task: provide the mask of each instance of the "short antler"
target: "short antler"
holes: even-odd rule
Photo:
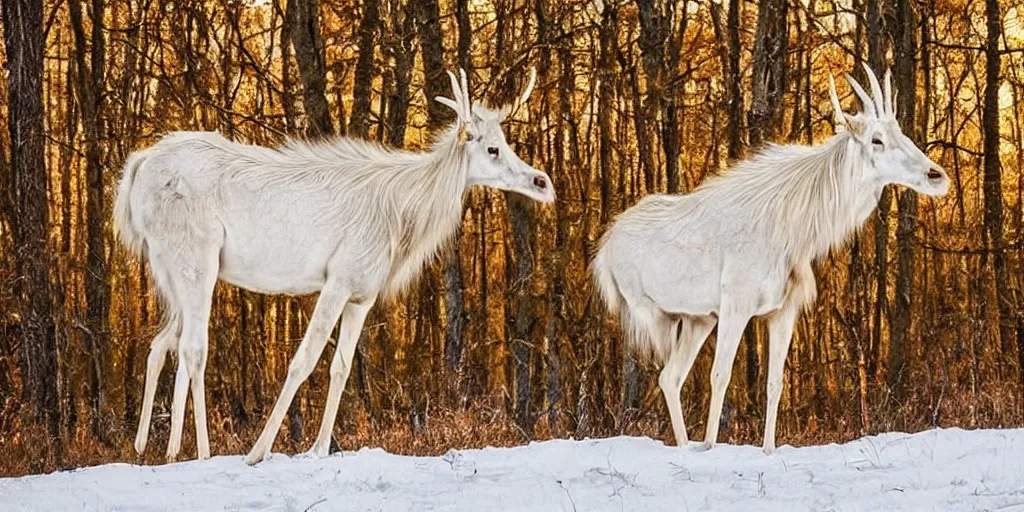
[[[894,110],[895,96],[891,84],[891,72],[887,70],[884,77],[884,90],[877,77],[870,67],[864,62],[864,67],[872,93],[870,97],[862,86],[847,73],[846,78],[863,104],[864,111],[867,115],[883,119],[894,118]]]
[[[447,98],[440,96],[435,97],[435,100],[445,105],[454,110],[459,118],[461,122],[467,122],[471,119],[472,113],[472,103],[469,94],[468,82],[465,70],[460,69],[461,84],[459,78],[453,73],[449,71],[447,73],[449,77],[452,90],[452,98]]]
[[[521,95],[519,95],[513,103],[503,109],[504,117],[515,116],[519,109],[526,105],[536,83],[536,69],[531,66],[530,75],[526,87]]]
[[[536,68],[531,67],[530,72],[530,76],[526,87],[523,93],[519,98],[517,102],[517,106],[526,104],[535,86],[536,82]]]
[[[846,73],[845,77],[847,81],[855,91],[863,106],[865,113],[873,117],[877,117],[878,113],[876,109],[874,101],[869,96],[862,86],[850,75]]]
[[[845,125],[846,122],[844,113],[836,91],[836,87],[834,78],[830,73],[829,78],[829,92],[832,105],[834,112],[834,120],[837,125]]]
[[[863,66],[866,72],[873,95],[876,113],[880,118],[889,115],[885,107],[885,101],[882,94],[882,89],[876,76],[866,62]]]

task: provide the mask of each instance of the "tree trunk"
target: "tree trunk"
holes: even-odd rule
[[[14,257],[19,278],[14,281],[14,295],[20,303],[20,362],[23,387],[23,403],[30,404],[35,419],[46,426],[52,439],[58,461],[62,453],[59,435],[59,414],[57,392],[56,330],[53,316],[49,275],[50,258],[48,248],[49,219],[47,189],[47,171],[44,155],[43,54],[43,8],[41,0],[6,0],[2,5],[8,76],[8,122],[11,145],[9,170],[12,179],[13,205],[4,210],[18,212],[8,220],[13,224]]]
[[[665,154],[667,192],[676,194],[679,190],[679,137],[675,93],[673,85],[679,60],[679,51],[685,31],[686,12],[679,13],[675,2],[659,2],[655,0],[637,0],[641,32],[638,41],[642,54],[644,67],[648,78],[648,121],[654,121],[659,112],[662,138],[662,147]],[[648,193],[654,192],[653,187],[648,187]],[[679,27],[675,25],[679,18]]]
[[[69,9],[75,42],[75,57],[78,70],[75,89],[81,110],[86,149],[86,170],[87,264],[84,278],[86,286],[87,316],[84,338],[92,357],[92,430],[101,440],[106,439],[101,419],[106,408],[105,390],[102,381],[107,375],[109,320],[109,286],[103,228],[106,222],[103,172],[100,141],[103,130],[103,84],[105,57],[105,43],[102,31],[104,0],[92,0],[92,16],[91,49],[87,45],[80,0],[69,0]],[[90,53],[90,63],[86,63],[86,52]]]
[[[775,134],[777,126],[776,120],[786,84],[786,69],[788,42],[788,27],[787,22],[788,2],[784,0],[762,0],[759,7],[753,59],[752,84],[752,103],[748,118],[750,134],[750,146],[755,149]]]
[[[598,98],[598,105],[599,145],[599,171],[601,204],[600,219],[602,225],[606,225],[610,219],[613,209],[611,200],[613,136],[611,114],[613,110],[615,67],[614,56],[618,38],[617,25],[617,12],[615,6],[606,4],[602,13],[602,20],[600,26],[600,42]]]
[[[427,99],[428,127],[435,130],[446,125],[454,120],[455,114],[451,109],[434,100],[436,96],[450,97],[451,93],[448,78],[445,72],[444,63],[444,51],[440,20],[440,11],[437,0],[410,0],[410,6],[415,14],[421,47],[421,54],[424,71],[424,93]]]
[[[742,150],[742,113],[744,109],[743,103],[742,80],[740,65],[740,54],[741,50],[739,37],[740,25],[740,0],[730,0],[730,4],[727,25],[729,46],[728,63],[728,75],[725,80],[728,85],[729,104],[728,121],[728,157],[730,161],[735,161],[740,157]]]
[[[319,17],[319,2],[315,0],[287,0],[287,15],[290,19],[290,36],[295,51],[295,55],[301,77],[303,93],[303,104],[310,123],[306,130],[311,137],[325,137],[335,134],[326,97],[326,75],[323,42],[321,36]]]
[[[408,7],[402,7],[398,0],[392,0],[392,27],[400,27],[396,33],[391,34],[393,40],[390,46],[395,61],[394,78],[394,86],[390,92],[387,115],[389,132],[387,140],[391,146],[398,148],[404,147],[410,96],[411,77],[415,58],[414,18],[411,11]]]
[[[456,235],[451,251],[447,254],[445,262],[446,308],[446,325],[444,355],[447,368],[458,379],[460,378],[465,341],[465,314],[463,272],[461,257],[461,249],[462,235],[461,231]],[[457,0],[458,46],[459,67],[466,71],[468,79],[473,74],[469,53],[471,32],[469,25],[468,7],[465,0]]]
[[[424,73],[424,94],[427,98],[428,128],[435,132],[455,119],[455,112],[433,99],[438,96],[451,97],[449,82],[444,69],[444,50],[440,19],[440,10],[437,0],[411,0],[410,6],[415,16],[419,35],[421,55]],[[414,369],[423,370],[420,365],[422,358],[431,356],[430,330],[426,324],[435,321],[431,318],[436,312],[436,291],[440,278],[433,266],[420,281],[420,304],[417,310],[416,332],[412,350],[419,352],[412,356],[415,363]],[[446,298],[445,305],[449,314],[455,309],[461,316],[462,306],[461,260],[458,248],[460,244],[456,239],[445,261],[444,280],[449,294]],[[415,429],[426,426],[427,389],[418,389],[413,397],[411,422]]]
[[[350,120],[348,126],[350,132],[357,137],[366,138],[369,132],[371,108],[371,89],[374,72],[374,58],[377,36],[380,24],[380,0],[364,0],[362,19],[359,30],[359,53],[357,59],[353,89],[353,102]]]
[[[1000,140],[999,91],[1001,80],[1001,57],[999,47],[1002,17],[998,0],[986,0],[986,85],[984,90],[983,123],[983,143],[984,163],[983,182],[984,204],[984,221],[993,257],[994,277],[998,304],[1000,348],[1003,354],[1010,355],[1010,342],[1013,337],[1015,302],[1010,286],[1004,244],[1003,191],[999,150]],[[1020,378],[1024,383],[1024,366],[1020,370]],[[1022,340],[1016,340],[1020,350]]]
[[[892,187],[885,187],[881,195],[875,219],[874,241],[875,247],[875,272],[876,292],[873,318],[873,330],[870,339],[870,352],[868,356],[868,373],[874,378],[880,356],[880,349],[882,341],[882,333],[887,302],[889,215],[892,199]],[[885,45],[881,23],[879,0],[866,0],[866,21],[868,48],[868,64],[878,74],[887,66],[884,61]],[[853,279],[861,279],[862,272],[858,271]],[[867,279],[866,271],[863,278]],[[861,70],[855,70],[858,74]]]
[[[917,197],[915,191],[905,190],[899,194],[898,204],[899,218],[897,226],[897,270],[895,294],[895,305],[892,315],[888,384],[896,401],[901,401],[906,391],[903,375],[906,347],[910,334],[913,287],[913,266],[914,252],[913,241],[917,208]],[[897,100],[897,118],[906,133],[919,146],[921,137],[918,132],[915,117],[916,95],[916,64],[914,58],[916,51],[916,17],[910,0],[897,0],[895,6],[895,19],[893,34],[895,45],[895,85],[899,93]]]
[[[778,108],[786,87],[785,78],[788,40],[787,17],[788,4],[786,0],[763,0],[759,6],[751,80],[753,89],[751,109],[748,114],[748,123],[750,135],[750,146],[756,150],[770,137],[774,135],[777,127]],[[751,404],[758,403],[760,362],[758,348],[761,343],[755,321],[750,321],[745,329],[744,334],[746,349],[746,359],[748,395]]]

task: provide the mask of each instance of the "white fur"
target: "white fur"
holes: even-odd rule
[[[716,353],[711,376],[712,394],[705,444],[709,449],[716,440],[723,399],[742,332],[752,316],[768,315],[769,335],[768,407],[763,448],[768,453],[774,450],[777,409],[782,387],[782,372],[797,315],[816,298],[816,288],[811,262],[845,241],[871,214],[886,183],[901,183],[927,195],[945,195],[949,182],[944,172],[903,135],[893,115],[890,94],[883,98],[873,73],[868,71],[876,98],[872,101],[863,95],[868,112],[852,117],[842,113],[836,97],[837,118],[849,126],[820,146],[772,146],[720,176],[710,179],[688,195],[651,195],[619,216],[603,237],[592,266],[596,287],[610,311],[619,314],[629,345],[665,364],[658,380],[668,406],[677,443],[684,446],[687,440],[678,394],[697,354],[717,322],[718,326]]]
[[[470,105],[464,74],[461,86],[452,74],[453,99],[441,98],[459,114],[458,121],[442,133],[431,152],[419,153],[387,149],[372,143],[345,138],[322,142],[291,141],[279,150],[241,144],[209,132],[178,132],[167,135],[155,145],[129,156],[114,206],[114,223],[126,247],[147,258],[167,312],[167,323],[154,340],[148,360],[143,405],[135,446],[140,454],[145,449],[158,376],[168,351],[177,349],[179,360],[172,407],[172,428],[166,456],[175,458],[180,449],[187,391],[191,382],[199,459],[210,457],[205,412],[204,373],[208,348],[208,323],[214,285],[219,279],[256,292],[286,294],[321,292],[307,331],[292,362],[280,396],[261,436],[245,460],[254,464],[267,456],[294,394],[315,366],[334,324],[342,317],[341,338],[331,365],[327,407],[312,453],[326,456],[339,402],[365,316],[379,296],[395,296],[411,283],[423,265],[460,226],[464,191],[476,184],[516,191],[543,202],[554,201],[549,177],[521,161],[506,143],[500,125],[501,113]],[[499,150],[496,157],[487,148]]]

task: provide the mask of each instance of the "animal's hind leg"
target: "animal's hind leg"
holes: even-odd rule
[[[771,454],[775,449],[775,436],[778,407],[781,396],[783,381],[783,371],[791,341],[794,326],[799,310],[797,306],[789,303],[786,307],[772,315],[768,320],[769,334],[769,366],[767,382],[767,409],[763,449],[766,454]]]
[[[144,388],[144,395],[136,439],[134,445],[138,454],[143,454],[147,444],[154,400],[160,373],[165,362],[167,353],[177,348],[181,325],[180,317],[176,312],[170,311],[166,324],[156,336],[152,342],[147,364]]]
[[[196,426],[196,439],[198,458],[203,459],[210,457],[203,381],[208,351],[208,326],[213,292],[217,279],[219,267],[219,243],[208,243],[185,249],[177,249],[174,254],[178,272],[171,272],[174,295],[181,309],[182,323],[181,334],[178,344],[178,363],[172,407],[172,429],[167,451],[168,460],[173,460],[180,451],[186,403],[190,382],[193,399],[193,410]]]
[[[731,377],[732,367],[743,331],[751,316],[747,308],[737,308],[735,304],[727,304],[724,299],[718,327],[717,343],[711,377],[711,383],[712,393],[704,445],[706,449],[712,448],[716,442],[725,394]]]
[[[311,454],[317,457],[323,457],[328,455],[331,436],[342,394],[351,369],[355,350],[366,317],[374,302],[372,299],[359,304],[350,303],[345,307],[341,322],[340,334],[330,369],[330,380],[328,396],[320,429],[316,440],[311,450]]]
[[[689,442],[681,409],[680,392],[696,357],[716,322],[713,317],[696,317],[684,316],[679,321],[679,332],[670,356],[659,376],[659,385],[663,393],[669,411],[677,446],[684,446]],[[672,330],[668,335],[675,337],[676,332]]]

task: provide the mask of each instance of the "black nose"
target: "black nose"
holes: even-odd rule
[[[942,178],[943,176],[942,172],[936,169],[930,169],[927,175],[930,180],[937,180]]]
[[[533,184],[537,187],[541,189],[546,189],[547,187],[547,181],[544,177],[538,176],[533,178]]]

